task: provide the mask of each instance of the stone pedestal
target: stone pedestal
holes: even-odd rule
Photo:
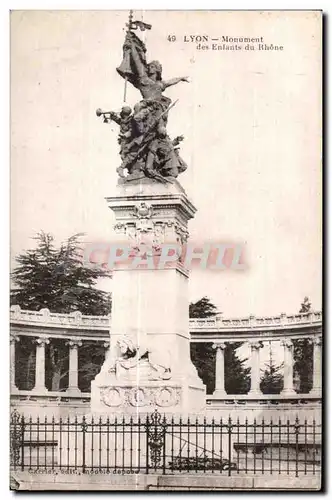
[[[119,244],[117,255],[122,260],[113,266],[114,248],[109,250],[109,262],[113,269],[111,330],[110,335],[110,351],[100,373],[91,384],[92,412],[150,412],[156,408],[163,412],[189,412],[203,409],[205,405],[205,387],[190,359],[188,279],[189,273],[182,264],[181,251],[188,237],[187,224],[196,211],[178,182],[164,184],[146,178],[117,185],[116,195],[106,199],[115,216],[116,222],[114,228],[116,235],[112,244]],[[126,259],[127,251],[130,246],[130,256]],[[170,261],[165,263],[168,254]]]

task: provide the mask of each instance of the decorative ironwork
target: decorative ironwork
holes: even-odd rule
[[[20,458],[24,434],[24,417],[20,415],[16,408],[11,414],[11,421],[10,444],[10,459],[11,465],[16,469],[20,464]]]
[[[152,415],[147,417],[146,426],[148,445],[151,463],[152,467],[156,469],[161,463],[162,451],[165,447],[165,435],[167,427],[165,416],[163,418],[156,408]]]
[[[185,419],[176,417],[167,418],[156,410],[150,415],[142,417],[134,416],[89,418],[77,416],[73,418],[59,418],[25,419],[15,410],[11,415],[11,437],[10,441],[11,467],[15,470],[34,472],[62,472],[75,471],[79,473],[118,473],[125,474],[146,473],[173,474],[193,471],[205,474],[225,474],[229,475],[241,473],[265,474],[314,475],[320,473],[321,451],[321,426],[315,420],[299,419],[281,421],[250,420],[205,418]]]

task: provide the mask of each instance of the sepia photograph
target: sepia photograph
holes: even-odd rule
[[[11,10],[10,21],[10,489],[14,491],[205,491],[318,491],[322,490],[322,279],[322,103],[323,13],[319,10]]]

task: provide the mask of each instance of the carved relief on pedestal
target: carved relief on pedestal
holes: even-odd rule
[[[124,398],[124,393],[121,389],[113,387],[103,387],[105,388],[101,388],[100,394],[101,400],[101,402],[110,407],[117,407],[123,404]]]
[[[124,209],[121,215],[122,219],[117,222],[114,226],[115,232],[127,239],[131,247],[133,255],[141,254],[156,255],[160,253],[162,244],[167,243],[183,245],[187,242],[189,235],[184,221],[174,220],[170,218],[165,220],[165,216],[174,216],[174,212],[168,212],[163,209],[157,209],[150,204],[145,202],[141,202],[132,207]]]
[[[175,406],[179,404],[180,402],[180,392],[178,389],[171,387],[167,387],[167,386],[161,388],[157,390],[154,396],[155,400],[155,404],[160,407],[164,407]]]
[[[149,406],[152,404],[151,399],[151,395],[149,390],[145,388],[140,387],[136,387],[127,391],[127,403],[132,406],[137,407]]]
[[[181,388],[164,386],[164,387],[140,387],[103,387],[100,392],[101,402],[106,406],[115,408],[120,406],[145,407],[154,407],[156,406],[165,408],[172,406],[176,406],[180,404],[181,396]]]

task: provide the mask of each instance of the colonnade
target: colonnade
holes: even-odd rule
[[[45,363],[46,359],[46,347],[51,341],[50,337],[40,337],[32,339],[36,347],[35,380],[35,385],[32,391],[39,394],[47,393],[48,391],[45,384],[45,379],[46,367]],[[69,348],[69,380],[67,392],[68,395],[78,395],[81,393],[78,382],[78,350],[83,344],[80,338],[73,337],[64,341]],[[15,353],[17,344],[20,340],[20,336],[11,333],[10,340],[11,345],[10,350],[11,390],[14,394],[18,389],[15,383],[15,376],[16,370],[15,361],[16,355]],[[105,341],[103,345],[105,349],[105,356],[107,356],[110,343]]]
[[[294,351],[294,345],[292,339],[288,338],[281,340],[284,355],[283,368],[284,387],[281,393],[282,396],[289,397],[297,395],[293,385]],[[261,376],[260,378],[260,351],[263,346],[263,341],[252,340],[248,342],[250,349],[251,383],[250,391],[247,396],[258,397],[263,395],[260,389]],[[221,341],[213,344],[213,348],[217,351],[215,361],[216,365],[215,374],[216,372],[215,391],[213,395],[216,399],[223,399],[228,397],[225,388],[225,358],[224,354],[228,342]],[[310,394],[314,396],[321,397],[322,385],[322,348],[322,339],[320,335],[309,340],[313,343],[313,385]]]

